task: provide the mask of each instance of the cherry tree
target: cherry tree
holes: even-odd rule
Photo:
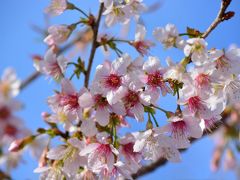
[[[237,163],[234,152],[229,146],[231,141],[239,150],[239,120],[240,82],[239,78],[240,70],[240,48],[233,45],[225,49],[217,49],[217,47],[209,47],[206,39],[217,26],[223,22],[229,20],[234,16],[234,12],[227,10],[232,0],[222,0],[219,12],[214,20],[204,32],[187,26],[186,32],[180,33],[174,24],[167,24],[163,27],[156,26],[152,33],[152,41],[146,37],[147,29],[141,19],[142,14],[150,11],[144,0],[101,0],[94,2],[94,6],[100,6],[97,13],[89,12],[66,0],[52,0],[44,12],[51,16],[59,16],[67,11],[77,11],[81,17],[78,21],[70,24],[51,25],[48,29],[47,34],[43,41],[48,48],[43,56],[33,56],[36,72],[21,83],[13,69],[6,69],[0,81],[0,125],[2,157],[7,167],[7,172],[0,172],[0,177],[11,180],[8,170],[17,166],[24,150],[31,151],[39,157],[39,163],[34,172],[40,174],[40,179],[135,179],[146,174],[167,163],[181,163],[181,152],[185,151],[190,148],[191,144],[204,136],[216,132],[219,140],[214,151],[211,167],[214,171],[219,168],[220,160],[226,150],[225,165],[229,169],[235,167]],[[53,90],[53,94],[46,98],[50,112],[43,111],[41,115],[48,128],[39,127],[36,132],[32,132],[25,127],[20,119],[14,115],[15,111],[22,108],[22,104],[15,99],[17,94],[41,75],[53,80],[60,85],[59,89]],[[182,52],[182,59],[173,61],[171,55],[164,61],[150,52],[157,44],[161,44],[165,50],[174,48]],[[131,22],[135,25],[135,36],[130,38],[113,36],[103,33],[105,29],[110,30],[117,24],[127,28]],[[81,43],[83,50],[90,53],[87,60],[80,57],[76,60],[67,58],[64,53],[77,43]],[[96,58],[96,51],[101,48],[105,56],[111,52],[116,57],[112,59],[105,58],[93,71],[93,63]],[[158,103],[168,95],[175,97],[175,110],[163,109]],[[128,52],[121,50],[121,46],[133,48],[139,54],[135,57]],[[129,125],[131,121],[135,121],[143,127],[137,131],[133,131]],[[82,87],[77,89],[72,79],[76,80]],[[122,134],[123,128],[128,128],[128,133]],[[76,38],[74,32],[80,29],[81,31]],[[158,111],[163,113],[164,117],[159,117]],[[166,120],[162,125],[161,118]],[[166,61],[167,67],[162,64]]]

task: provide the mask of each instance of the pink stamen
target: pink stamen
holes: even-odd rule
[[[126,108],[130,108],[134,106],[138,103],[139,103],[139,94],[136,92],[129,90],[127,94],[124,99],[125,105],[128,107]]]
[[[60,105],[63,106],[67,106],[67,109],[70,110],[76,110],[78,107],[79,109],[78,96],[77,94],[69,95],[65,94],[61,94],[60,99]]]
[[[198,75],[195,79],[195,80],[197,87],[199,87],[200,88],[209,86],[210,82],[210,78],[208,74],[204,74],[202,73]]]
[[[107,99],[100,94],[98,94],[94,96],[94,100],[96,105],[96,107],[98,107],[102,108],[107,106],[108,104],[108,103]]]
[[[4,133],[8,135],[9,136],[15,137],[17,135],[18,129],[14,126],[10,124],[7,124],[4,129]]]
[[[121,78],[121,77],[115,74],[111,74],[105,78],[105,83],[106,87],[112,89],[116,89],[121,86],[122,83]]]
[[[4,120],[8,118],[9,116],[10,118],[11,112],[8,107],[4,106],[0,108],[0,120]]]
[[[187,130],[187,126],[185,122],[186,121],[181,120],[181,121],[172,122],[171,125],[172,131],[172,135],[176,138],[182,137],[186,137]]]
[[[147,84],[155,88],[160,87],[162,87],[164,85],[162,73],[161,75],[160,71],[156,71],[156,72],[149,74],[148,75]]]
[[[132,43],[132,44],[141,55],[143,56],[148,54],[148,51],[152,45],[152,43],[148,41],[136,41]]]
[[[195,113],[202,108],[203,104],[202,105],[202,101],[199,96],[194,96],[188,99],[188,107],[190,111],[190,112]]]

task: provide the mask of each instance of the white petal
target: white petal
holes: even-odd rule
[[[190,136],[194,138],[198,138],[202,137],[203,132],[202,128],[201,128],[199,123],[198,121],[190,120],[189,122],[188,120],[188,125]]]
[[[93,98],[90,92],[86,92],[80,96],[78,102],[79,103],[81,107],[85,108],[93,106],[94,102]]]
[[[142,138],[144,139],[136,140],[136,141],[133,148],[134,150],[134,152],[139,152],[144,148],[146,139]]]
[[[61,83],[62,91],[67,94],[75,94],[76,92],[71,82],[67,79],[62,79]]]
[[[64,56],[59,56],[57,59],[59,67],[61,68],[62,73],[64,73],[67,67],[68,61]]]
[[[112,73],[117,73],[115,74],[121,75],[125,74],[128,66],[130,65],[131,61],[131,57],[127,54],[123,54],[122,57],[119,58],[112,62]]]
[[[156,57],[154,57],[150,56],[147,61],[143,64],[143,70],[150,73],[156,71],[160,66],[160,60]]]
[[[98,108],[96,111],[96,116],[95,114],[96,118],[96,121],[102,126],[104,126],[108,125],[109,121],[109,116],[110,116],[107,108]]]
[[[144,40],[144,38],[146,34],[146,30],[145,26],[138,24],[137,25],[137,29],[135,35],[135,41],[140,41]]]
[[[44,61],[51,62],[52,63],[56,62],[57,58],[55,53],[54,53],[52,48],[50,48],[46,53],[44,57]]]
[[[47,158],[56,160],[60,160],[63,159],[64,155],[65,156],[67,148],[64,146],[58,146],[58,147],[51,149],[47,154]]]
[[[144,121],[144,107],[139,103],[137,104],[133,107],[132,106],[131,111],[134,115],[137,121]]]
[[[91,137],[97,134],[98,131],[97,130],[96,125],[93,119],[89,119],[87,120],[83,120],[80,128],[81,132],[84,132],[82,133],[86,136]]]
[[[124,108],[124,103],[120,101],[116,103],[111,106],[112,107],[112,111],[117,114],[120,115],[125,115],[126,113],[125,106]]]
[[[90,153],[91,153],[96,150],[99,146],[99,144],[97,143],[93,143],[88,145],[81,151],[80,152],[79,156],[80,154],[80,156],[84,156]]]
[[[121,98],[123,98],[127,91],[126,87],[122,86],[121,86],[116,90],[114,91],[112,90],[108,92],[106,97],[108,101],[108,102],[110,105],[115,104],[119,101],[120,101]]]

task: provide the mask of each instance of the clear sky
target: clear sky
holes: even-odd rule
[[[2,74],[3,69],[10,66],[15,68],[20,78],[24,79],[31,74],[34,70],[31,59],[31,54],[44,54],[46,48],[42,41],[42,37],[31,29],[31,25],[38,25],[44,27],[44,20],[43,9],[51,2],[47,0],[25,0],[21,1],[15,0],[1,0],[0,11],[0,39],[1,37],[0,49],[1,55],[0,74]],[[163,26],[168,23],[172,23],[176,24],[180,32],[184,32],[187,26],[196,28],[201,31],[205,30],[215,17],[219,8],[220,0],[166,0],[161,2],[161,7],[153,13],[144,15],[143,20],[149,30],[148,35],[150,39],[151,31],[157,26]],[[234,174],[231,172],[220,171],[216,173],[211,172],[209,166],[210,158],[212,154],[213,144],[211,137],[208,137],[192,145],[190,149],[182,155],[182,162],[178,164],[169,163],[151,174],[143,177],[140,179],[180,179],[234,179]],[[56,86],[55,82],[50,82],[43,77],[41,77],[24,90],[18,97],[25,105],[25,109],[18,114],[23,118],[26,126],[34,132],[39,126],[43,127],[47,126],[42,121],[40,116],[41,112],[47,110],[46,98],[54,93],[52,91]],[[236,12],[236,16],[231,20],[223,23],[211,34],[207,40],[210,48],[227,48],[232,42],[240,46],[240,1],[234,0],[229,9]],[[37,165],[36,160],[32,160],[28,154],[25,154],[24,161],[19,168],[12,173],[14,179],[18,180],[33,179],[37,179],[38,175],[32,172]],[[158,55],[164,64],[164,60],[167,56],[171,56],[176,61],[180,60],[183,55],[177,50],[166,51],[160,46],[151,51],[151,55]],[[76,13],[68,12],[61,16],[53,19],[52,18],[51,23],[71,23],[76,21],[78,17]],[[98,0],[93,0],[83,1],[75,0],[78,6],[95,13],[97,8]],[[167,109],[176,108],[170,101],[164,99],[159,103]],[[99,50],[95,60],[94,66],[102,62],[103,58]],[[111,34],[117,36],[119,32],[117,28],[114,28]],[[135,130],[143,128],[145,124],[133,126]],[[148,4],[152,4],[158,0],[144,0]],[[131,54],[137,55],[131,50],[125,49]],[[134,32],[135,27],[131,27],[131,33]],[[78,88],[82,85],[79,83],[76,84]]]

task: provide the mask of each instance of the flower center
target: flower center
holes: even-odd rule
[[[129,90],[127,94],[124,99],[125,103],[125,104],[127,107],[128,108],[135,106],[139,101],[139,96],[137,92],[131,91]]]
[[[4,129],[4,133],[10,136],[16,136],[18,129],[14,126],[10,124],[9,124],[7,125],[6,125]]]
[[[173,138],[177,138],[181,137],[181,138],[186,136],[187,126],[185,122],[186,121],[181,120],[181,121],[172,122],[171,124],[172,130],[172,135],[175,137]]]
[[[161,87],[163,83],[163,78],[162,74],[158,71],[154,72],[156,73],[148,74],[147,84],[153,87]]]
[[[202,52],[203,48],[204,50],[204,45],[197,41],[193,44],[193,51],[195,51],[199,53]]]
[[[62,94],[60,97],[61,97],[60,100],[60,105],[62,106],[66,106],[68,110],[73,110],[79,108],[78,97],[78,95],[77,94],[71,95]]]
[[[97,152],[99,160],[104,163],[107,163],[108,156],[110,155],[111,151],[111,147],[107,144],[102,144],[97,148]]]
[[[4,106],[0,108],[0,119],[4,120],[8,118],[11,114],[10,110],[8,110],[10,109],[5,106]]]
[[[123,145],[122,144],[123,150],[127,156],[134,156],[138,153],[136,152],[134,152],[133,149],[134,144],[130,142],[130,143]]]
[[[121,7],[119,7],[115,5],[114,4],[113,11],[114,15],[118,17],[124,16],[125,14],[123,10],[122,11]]]
[[[121,82],[122,84],[121,80],[120,76],[119,76],[115,74],[110,74],[106,79],[105,83],[107,87],[109,87],[111,89],[117,89],[119,86],[120,88]]]
[[[196,111],[200,109],[202,106],[202,102],[199,96],[192,96],[194,97],[190,97],[188,100],[188,107],[190,111],[190,112],[195,113],[196,113]]]
[[[164,41],[165,47],[169,48],[167,47],[171,47],[175,45],[176,43],[176,41],[177,37],[175,36],[170,36]]]
[[[210,80],[209,75],[201,73],[201,74],[198,75],[195,79],[197,86],[200,88],[206,86],[204,87],[209,86]]]
[[[132,43],[132,44],[141,55],[147,55],[148,53],[149,48],[150,50],[150,46],[152,46],[152,43],[147,41],[136,41]]]
[[[224,55],[220,57],[215,61],[216,65],[216,69],[220,69],[227,68],[230,66],[228,62],[229,61]]]
[[[108,102],[106,98],[99,94],[98,94],[94,96],[94,100],[96,105],[96,107],[100,107],[100,108],[104,107],[108,105]]]

